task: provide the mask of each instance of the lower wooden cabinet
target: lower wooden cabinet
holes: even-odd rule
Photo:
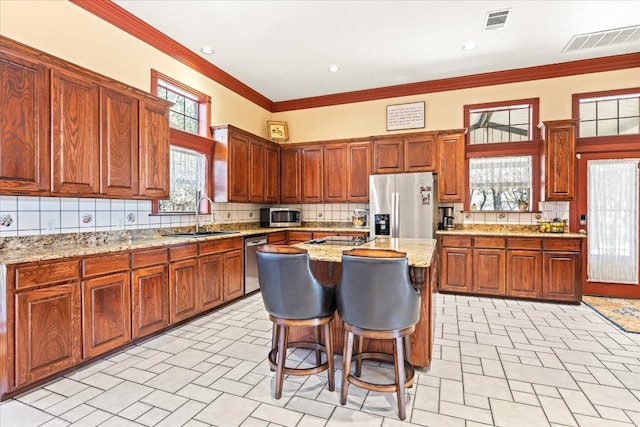
[[[18,387],[41,379],[75,365],[80,362],[82,354],[81,331],[81,308],[80,285],[79,280],[71,283],[50,286],[18,293],[15,297],[15,317],[16,321],[15,340],[15,386]]]
[[[243,295],[244,293],[244,267],[243,250],[235,250],[225,253],[223,257],[224,267],[223,300],[225,302],[230,301]]]
[[[135,269],[132,273],[131,293],[132,303],[132,338],[138,338],[160,330],[168,326],[170,319],[169,313],[168,288],[168,263]]]
[[[578,238],[506,237],[493,237],[466,235],[442,235],[440,239],[440,259],[441,267],[439,287],[442,291],[476,294],[575,302],[581,302],[581,254],[582,240]]]
[[[243,237],[201,242],[199,246],[202,293],[207,295],[208,306],[214,307],[223,302],[227,302],[244,295],[244,264]]]
[[[284,245],[287,244],[287,232],[285,231],[279,231],[281,232],[268,233],[267,238],[268,244],[280,245]]]
[[[199,275],[201,295],[201,299],[203,310],[207,310],[215,307],[223,303],[223,297],[222,293],[224,278],[224,264],[223,255],[219,253],[212,253],[214,254],[202,255],[198,259],[199,267]]]
[[[198,314],[201,310],[198,274],[199,275],[197,253],[198,255],[198,247],[196,243],[169,248],[169,256],[171,261],[169,265],[169,292],[170,322],[174,323],[189,318]]]

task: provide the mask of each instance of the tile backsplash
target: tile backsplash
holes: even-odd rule
[[[494,212],[472,211],[463,211],[463,203],[453,203],[441,204],[441,206],[453,206],[455,211],[454,224],[502,224],[525,225],[537,225],[539,220],[550,220],[556,218],[569,221],[569,202],[539,202],[538,212]]]
[[[87,232],[170,227],[195,225],[195,214],[151,215],[151,201],[80,198],[39,197],[21,196],[0,196],[0,237]],[[338,204],[308,204],[280,205],[301,208],[303,221],[350,222],[354,209],[368,208],[368,204],[340,203]],[[213,211],[216,224],[259,222],[259,209],[270,205],[239,203],[213,203]],[[200,224],[208,224],[211,220],[210,215],[201,215]]]

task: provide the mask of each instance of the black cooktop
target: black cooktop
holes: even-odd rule
[[[309,244],[314,244],[346,246],[358,246],[368,242],[372,240],[371,238],[367,237],[340,236],[339,236],[329,236],[331,237],[320,238],[312,240],[305,242]]]

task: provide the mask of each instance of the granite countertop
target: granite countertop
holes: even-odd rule
[[[12,264],[57,259],[65,257],[83,256],[183,244],[271,233],[286,230],[339,232],[350,231],[369,231],[350,227],[326,225],[280,228],[269,228],[257,227],[253,224],[242,229],[219,229],[223,231],[235,231],[231,234],[202,237],[177,237],[162,233],[181,233],[193,231],[193,227],[177,229],[133,230],[129,231],[84,233],[57,234],[21,237],[3,241],[0,247],[0,264]]]
[[[439,230],[435,233],[439,236],[442,235],[460,235],[483,236],[520,237],[562,238],[586,238],[586,234],[570,232],[558,233],[540,232],[537,226],[531,226],[527,225],[523,226],[491,224],[492,225],[473,225],[462,228],[457,228],[453,230]]]
[[[377,237],[376,239],[358,246],[357,249],[391,249],[407,253],[409,266],[416,267],[429,267],[433,258],[437,243],[435,239],[395,238],[385,238]],[[336,262],[341,262],[341,258],[343,251],[355,248],[354,246],[350,246],[323,244],[300,243],[293,246],[307,250],[312,261]]]

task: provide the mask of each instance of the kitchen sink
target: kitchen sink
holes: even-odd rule
[[[176,237],[187,237],[194,238],[203,237],[216,236],[223,235],[236,234],[239,232],[231,231],[198,231],[200,232],[180,233],[170,234],[167,236]]]

